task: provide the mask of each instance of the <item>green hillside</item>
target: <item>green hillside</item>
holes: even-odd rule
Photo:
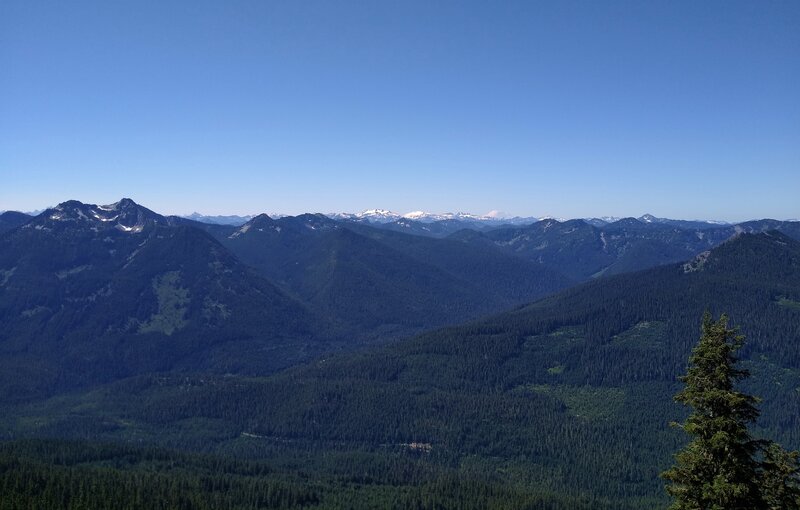
[[[337,494],[348,494],[353,506],[395,502],[428,487],[426,508],[457,507],[467,479],[482,495],[474,507],[591,508],[664,508],[666,499],[658,475],[685,439],[667,424],[685,414],[671,401],[705,309],[728,312],[748,339],[744,355],[753,374],[748,390],[764,398],[760,431],[790,447],[800,446],[800,311],[790,303],[800,302],[800,243],[778,233],[743,235],[690,262],[596,281],[493,318],[426,334],[411,340],[354,354],[327,357],[268,378],[142,376],[86,393],[16,408],[4,425],[8,437],[39,436],[134,441],[254,459],[270,459],[279,476],[308,476],[331,492],[320,501],[336,508]]]

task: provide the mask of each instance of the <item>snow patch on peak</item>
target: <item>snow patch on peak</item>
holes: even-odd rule
[[[94,218],[102,222],[111,222],[116,220],[119,218],[119,214],[112,216],[105,216],[99,213],[98,210],[91,210],[91,213]]]
[[[117,211],[119,208],[120,202],[116,202],[116,203],[104,205],[98,205],[97,208],[104,211]]]
[[[126,226],[120,223],[119,223],[114,227],[123,232],[132,233],[138,233],[142,231],[143,229],[143,225]]]

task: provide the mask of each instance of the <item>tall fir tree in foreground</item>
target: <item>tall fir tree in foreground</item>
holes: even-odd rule
[[[675,500],[670,510],[745,510],[773,509],[790,510],[798,508],[798,469],[796,452],[788,453],[774,443],[753,438],[747,427],[759,416],[756,398],[735,390],[735,383],[749,376],[748,371],[737,368],[736,352],[742,347],[744,338],[728,327],[728,318],[723,314],[716,323],[708,312],[703,317],[700,340],[691,355],[687,374],[681,378],[686,386],[674,397],[677,401],[694,409],[684,424],[679,425],[693,440],[676,455],[676,465],[661,475],[668,481],[667,491]]]

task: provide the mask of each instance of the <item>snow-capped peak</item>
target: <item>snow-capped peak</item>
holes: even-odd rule
[[[371,222],[384,223],[395,221],[401,218],[401,215],[385,209],[370,209],[357,213],[329,213],[324,215],[332,219],[341,220],[358,220]]]
[[[417,221],[430,222],[448,220],[458,220],[479,221],[487,219],[494,219],[489,217],[476,215],[470,213],[460,212],[453,213],[449,212],[440,214],[421,211],[415,211],[404,214],[403,218]]]
[[[386,223],[407,220],[428,223],[451,220],[470,222],[509,223],[515,224],[532,223],[539,219],[534,217],[510,217],[501,211],[493,210],[483,215],[461,212],[432,213],[420,210],[412,211],[401,215],[386,209],[370,209],[357,213],[331,213],[326,215],[330,218],[340,220],[356,220],[377,223]]]
[[[101,228],[113,228],[126,233],[141,233],[147,225],[157,223],[167,223],[165,218],[137,204],[133,200],[125,198],[113,204],[105,205],[86,204],[75,200],[66,201],[46,211],[35,220],[39,222],[45,222],[37,226],[42,229],[49,228],[57,224],[87,225],[94,230]]]
[[[407,219],[416,220],[427,217],[428,215],[429,214],[423,211],[413,211],[403,215],[403,218]]]
[[[356,214],[355,217],[362,219],[368,219],[378,221],[393,221],[400,218],[402,216],[389,210],[381,209],[369,209]]]

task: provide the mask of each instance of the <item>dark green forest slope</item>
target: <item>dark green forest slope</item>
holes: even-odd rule
[[[458,327],[431,332],[408,341],[345,356],[333,356],[265,378],[152,375],[136,377],[82,393],[7,409],[2,427],[7,438],[34,437],[87,438],[149,444],[271,462],[270,480],[301,478],[303,488],[317,487],[321,507],[380,506],[417,501],[421,508],[469,507],[458,499],[468,494],[473,507],[536,508],[658,508],[667,506],[658,476],[685,439],[667,426],[686,412],[672,403],[677,378],[684,370],[703,310],[728,313],[746,336],[745,364],[753,373],[747,390],[764,398],[759,431],[791,448],[800,444],[800,243],[778,232],[764,234],[742,235],[688,262],[594,281],[508,313]],[[30,455],[31,463],[41,462],[41,455]]]

